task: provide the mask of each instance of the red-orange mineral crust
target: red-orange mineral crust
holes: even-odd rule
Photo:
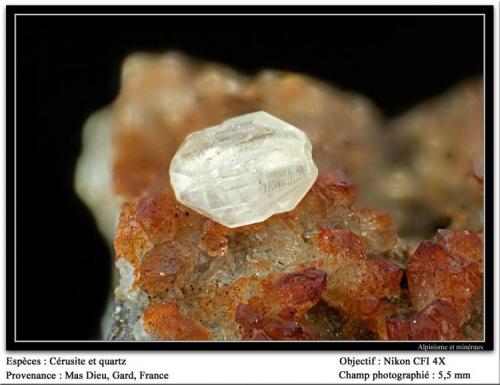
[[[326,287],[326,272],[317,269],[311,268],[298,272],[278,275],[272,274],[267,277],[261,285],[260,296],[255,296],[250,299],[248,304],[240,303],[236,309],[235,318],[236,322],[243,326],[243,339],[313,339],[304,329],[307,325],[306,312],[320,300],[322,292]]]
[[[210,334],[205,328],[189,319],[182,314],[174,304],[169,303],[152,305],[145,309],[144,314],[144,320],[145,330],[155,335],[160,339],[177,340],[206,340],[210,339]]]
[[[319,176],[317,182],[296,209],[291,212],[273,216],[263,223],[231,229],[207,219],[176,202],[171,192],[158,193],[143,197],[125,207],[115,240],[117,256],[125,258],[135,267],[136,285],[148,295],[151,306],[173,303],[186,319],[207,328],[212,339],[316,339],[315,327],[310,322],[308,312],[321,301],[343,312],[345,316],[359,322],[381,338],[386,338],[385,319],[397,310],[390,301],[400,296],[400,283],[403,270],[384,256],[394,247],[398,238],[390,228],[390,219],[386,214],[373,210],[357,209],[352,205],[356,190],[339,170]],[[160,317],[154,323],[149,322],[147,330],[158,338],[170,338],[161,328]]]
[[[324,260],[324,267],[328,273],[328,286],[323,298],[329,305],[342,310],[355,318],[366,320],[366,326],[379,334],[382,339],[386,337],[384,320],[393,310],[386,299],[397,296],[400,290],[400,283],[403,271],[393,263],[378,256],[368,258],[363,248],[361,240],[352,232],[343,230],[331,230],[324,228],[313,239],[320,250],[326,253]]]
[[[406,269],[400,264],[398,239],[391,227],[390,217],[385,213],[372,209],[357,209],[353,204],[356,194],[355,188],[339,170],[322,174],[294,211],[273,216],[264,222],[232,229],[223,226],[179,204],[170,191],[148,195],[124,206],[115,240],[117,258],[126,258],[135,268],[135,286],[148,295],[150,306],[143,316],[146,331],[158,339],[192,339],[205,337],[217,340],[260,339],[309,339],[324,338],[325,334],[319,326],[337,330],[335,338],[421,339],[467,339],[462,330],[471,317],[482,282],[482,237],[469,230],[439,230],[435,241],[424,241],[413,254]],[[329,324],[328,308],[338,311],[343,326]],[[400,286],[405,273],[409,288]]]
[[[459,340],[464,338],[461,332],[461,328],[460,317],[455,308],[444,300],[436,300],[430,304],[421,311],[405,319],[392,319],[387,321],[387,326],[388,338],[392,340]]]
[[[143,257],[140,267],[139,282],[140,287],[151,296],[162,296],[175,291],[177,287],[183,287],[189,280],[194,268],[194,261],[186,257],[190,251],[186,248],[174,242],[168,242],[155,247]]]
[[[481,236],[474,232],[469,230],[461,230],[443,229],[437,231],[437,243],[442,247],[450,254],[469,262],[475,263],[482,273],[483,270],[483,240]]]
[[[481,287],[482,279],[479,264],[475,262],[471,262],[457,255],[450,254],[440,245],[430,241],[424,241],[415,252],[411,259],[407,269],[408,285],[411,303],[419,311],[437,299],[445,299],[458,310],[463,324],[465,320],[467,307],[472,298]]]
[[[159,194],[145,197],[139,201],[136,213],[136,217],[150,241],[154,244],[160,244],[167,241],[172,241],[176,234],[177,229],[179,226],[179,216],[182,215],[182,211],[172,200],[165,196]]]
[[[437,234],[437,242],[427,241],[422,242],[411,258],[407,268],[408,285],[410,302],[416,313],[404,318],[395,318],[387,321],[388,338],[393,339],[434,340],[467,339],[468,337],[464,331],[464,324],[472,318],[477,306],[477,298],[481,296],[482,282],[483,249],[481,237],[469,230],[439,230]],[[477,331],[470,333],[477,335]]]

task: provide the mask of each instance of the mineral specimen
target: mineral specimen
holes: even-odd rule
[[[141,330],[139,335],[147,334],[149,339],[204,339],[223,340],[246,339],[314,339],[319,337],[307,312],[322,301],[342,311],[346,318],[359,322],[360,327],[386,339],[385,320],[395,309],[391,302],[400,296],[400,283],[403,270],[390,260],[390,252],[397,240],[387,216],[374,210],[358,210],[353,207],[355,189],[340,171],[322,175],[294,210],[273,216],[261,223],[235,228],[224,227],[178,203],[170,191],[143,197],[126,204],[121,216],[115,241],[116,257],[120,264],[130,264],[135,284],[124,290],[145,294],[148,299],[141,304],[140,315],[129,327]]]
[[[262,223],[230,229],[204,217],[179,203],[169,191],[140,198],[127,203],[122,213],[115,241],[117,264],[130,266],[133,284],[118,292],[136,293],[138,310],[127,316],[128,325],[119,327],[112,335],[130,335],[137,339],[160,340],[183,340],[372,339],[467,339],[479,334],[468,331],[473,320],[473,309],[481,295],[480,284],[482,277],[482,242],[480,236],[469,230],[439,230],[435,241],[423,241],[404,268],[399,265],[398,239],[386,214],[372,209],[357,209],[354,205],[356,190],[340,171],[320,175],[316,183],[294,210],[273,216]]]
[[[358,188],[358,201],[365,207],[376,207],[388,212],[398,233],[415,245],[432,235],[436,228],[451,226],[482,231],[483,151],[483,79],[472,79],[462,83],[443,95],[423,102],[409,112],[390,120],[385,120],[375,106],[365,97],[336,88],[302,74],[265,70],[250,78],[220,64],[192,60],[176,51],[159,55],[139,53],[128,56],[123,65],[121,90],[113,104],[90,117],[84,129],[84,147],[77,166],[75,184],[79,194],[92,210],[103,233],[112,241],[122,203],[141,194],[157,192],[169,186],[169,165],[176,150],[188,134],[241,114],[264,110],[302,129],[310,140],[314,150],[313,156],[320,173],[340,167]]]
[[[316,179],[318,172],[313,160],[311,144],[305,134],[297,128],[265,112],[261,111],[232,118],[219,125],[195,132],[189,135],[173,157],[170,167],[170,180],[178,201],[198,212],[203,214],[219,223],[231,228],[260,222],[275,214],[292,210],[308,191]]]
[[[121,91],[112,106],[92,115],[84,129],[84,147],[76,172],[76,190],[91,208],[103,233],[114,242],[120,279],[115,291],[113,312],[103,334],[113,340],[139,340],[342,339],[458,339],[481,340],[483,336],[483,184],[483,104],[482,79],[470,79],[437,98],[423,102],[400,117],[386,120],[367,98],[334,88],[305,75],[267,70],[249,78],[218,64],[191,60],[176,52],[159,55],[134,54],[124,61]],[[189,134],[233,117],[262,109],[302,129],[311,142],[320,177],[293,210],[275,215],[259,223],[233,228],[222,225],[182,205],[172,193],[167,171],[176,150]]]

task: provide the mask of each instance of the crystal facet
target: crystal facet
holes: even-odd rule
[[[277,118],[266,112],[261,111],[232,118],[217,126],[210,127],[190,134],[181,145],[170,163],[170,180],[178,201],[198,212],[230,228],[261,222],[275,214],[292,210],[309,190],[317,178],[318,170],[312,158],[312,146],[305,133],[288,123]]]

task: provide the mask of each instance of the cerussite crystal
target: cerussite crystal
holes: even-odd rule
[[[240,116],[227,120],[221,124],[190,134],[179,148],[170,165],[170,180],[178,201],[198,212],[228,227],[232,228],[260,222],[275,214],[293,210],[317,179],[318,170],[312,158],[312,145],[303,131],[265,112],[261,111]]]

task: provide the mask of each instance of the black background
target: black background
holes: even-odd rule
[[[91,214],[73,192],[73,172],[80,145],[81,126],[91,113],[112,102],[118,91],[121,62],[127,54],[137,50],[154,51],[177,49],[201,58],[220,61],[250,74],[262,68],[274,68],[305,72],[343,88],[354,90],[371,98],[388,117],[404,112],[417,102],[440,93],[464,78],[481,74],[483,65],[483,33],[481,16],[189,16],[18,16],[17,21],[17,207],[17,339],[94,339],[99,337],[100,318],[110,289],[111,258],[95,227]]]

